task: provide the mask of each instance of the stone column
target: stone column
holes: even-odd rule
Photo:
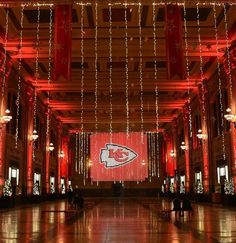
[[[26,139],[25,148],[27,152],[26,154],[27,156],[26,160],[27,168],[26,180],[27,194],[28,196],[32,195],[33,189],[33,141],[31,140],[31,136],[33,132],[34,114],[33,116],[34,98],[34,91],[32,88],[28,87],[26,92],[27,92],[25,97],[26,99],[26,103],[25,101],[26,106],[25,108],[27,119],[27,124],[26,135]]]
[[[0,116],[6,115],[5,114],[5,112],[8,107],[7,106],[8,86],[8,80],[12,65],[12,61],[7,55],[6,59],[3,50],[0,53],[0,60],[1,58],[0,67],[0,71],[1,79],[0,77],[1,82],[0,89]],[[0,121],[0,196],[1,196],[3,192],[2,190],[5,182],[6,176],[8,179],[8,175],[5,173],[6,171],[6,125],[3,121]],[[4,59],[6,60],[5,63],[4,64]],[[5,74],[5,77],[2,76]]]
[[[210,133],[209,130],[210,120],[209,122],[210,116],[209,118],[210,113],[208,104],[208,100],[209,96],[206,88],[205,79],[202,84],[202,85],[199,86],[199,90],[198,95],[200,107],[201,117],[201,125],[202,133],[208,135],[203,139],[202,140],[202,151],[203,159],[202,157],[203,165],[203,183],[204,191],[205,193],[209,193],[209,184],[210,186],[209,179],[209,155],[210,157],[209,150],[209,137]]]
[[[236,40],[234,40],[231,45],[229,49],[229,61],[227,57],[227,53],[225,54],[224,59],[224,67],[226,75],[227,81],[228,101],[228,105],[231,110],[232,114],[236,115]],[[236,118],[235,121],[230,123],[230,132],[231,152],[230,154],[231,156],[230,160],[231,164],[231,176],[233,177],[234,183],[235,193],[236,191]],[[230,89],[231,91],[232,89],[232,97],[231,94]],[[231,77],[231,81],[230,83],[230,79]]]
[[[60,193],[61,187],[61,168],[60,164],[61,162],[61,158],[59,156],[60,151],[61,153],[62,147],[62,124],[60,123],[58,123],[57,128],[57,153],[56,157],[57,161],[57,189],[58,193]]]
[[[190,157],[192,149],[192,144],[190,141],[189,121],[189,108],[188,104],[189,103],[185,104],[185,105],[183,109],[183,118],[184,136],[184,141],[187,148],[185,151],[185,190],[186,192],[190,192],[190,186],[191,188],[190,180],[191,182],[190,173]]]

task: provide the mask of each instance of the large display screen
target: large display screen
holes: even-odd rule
[[[126,133],[96,133],[90,136],[90,150],[91,168],[90,175],[92,181],[142,181],[146,179],[148,175],[147,148],[147,136],[137,132],[134,132],[127,135]]]

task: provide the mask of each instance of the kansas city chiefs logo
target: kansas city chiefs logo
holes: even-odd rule
[[[134,151],[127,147],[116,144],[106,144],[106,149],[101,149],[100,157],[102,164],[103,162],[106,168],[113,167],[117,167],[125,165],[128,163],[129,163],[135,159],[138,155],[138,154],[134,152]]]

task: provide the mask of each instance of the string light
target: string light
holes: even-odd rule
[[[216,46],[217,63],[218,79],[218,83],[219,99],[220,103],[221,121],[221,127],[222,145],[223,159],[225,160],[226,158],[225,147],[225,143],[224,126],[224,122],[223,107],[223,103],[222,86],[221,73],[220,69],[220,65],[219,50],[218,51],[219,45],[218,36],[217,23],[216,10],[216,6],[215,4],[213,5],[214,21],[215,34]]]
[[[48,61],[48,77],[47,82],[49,88],[51,81],[51,71],[52,53],[52,18],[53,16],[52,5],[50,5],[50,12],[49,29],[49,40],[48,45],[49,43]],[[49,106],[50,102],[50,92],[48,88],[47,95],[47,109],[46,126],[46,136],[47,138],[50,134],[49,135],[50,127],[50,110]]]
[[[188,101],[189,123],[189,133],[190,139],[192,136],[192,120],[191,107],[191,103],[190,86],[190,77],[189,60],[188,42],[187,22],[186,17],[186,10],[185,3],[183,4],[184,16],[184,34],[185,44],[186,62],[186,76],[188,88]]]
[[[7,8],[6,11],[6,18],[5,22],[6,22],[5,26],[6,26],[5,30],[4,45],[4,57],[2,66],[3,66],[2,82],[1,103],[1,111],[2,113],[3,105],[5,91],[6,73],[6,68],[7,56],[7,52],[6,48],[7,50],[8,35],[9,19],[9,8]]]
[[[16,128],[15,141],[15,145],[16,149],[18,145],[19,127],[19,119],[20,105],[20,101],[21,83],[21,77],[22,59],[22,46],[23,28],[24,10],[25,5],[22,5],[21,10],[20,27],[20,34],[19,49],[19,53],[18,70],[18,76],[17,93],[17,97],[16,104],[17,108],[16,117]]]
[[[157,173],[158,179],[160,175],[159,170],[159,149],[159,94],[158,90],[157,73],[157,62],[156,58],[157,54],[157,50],[156,31],[156,17],[155,6],[153,3],[153,32],[154,56],[154,79],[156,83],[155,90],[155,97],[156,123],[156,130],[157,134],[156,143],[156,150],[157,168]]]
[[[109,64],[110,62],[109,69],[109,87],[110,105],[110,142],[112,142],[112,122],[113,116],[112,111],[113,113],[112,100],[112,10],[110,5],[109,8]]]
[[[95,6],[95,64],[94,62],[95,66],[95,130],[97,133],[98,129],[98,119],[97,115],[98,103],[98,5],[96,1]]]
[[[83,27],[84,23],[84,5],[81,5],[81,49],[80,47],[81,51],[81,131],[83,135],[83,115],[84,109],[83,111],[84,94],[84,25]]]
[[[75,172],[78,172],[78,133],[76,133],[75,138]]]
[[[199,50],[200,52],[200,68],[201,84],[201,91],[202,107],[202,111],[204,124],[206,124],[206,117],[205,100],[205,93],[204,80],[203,63],[202,47],[201,36],[200,21],[199,4],[198,2],[197,4],[197,17],[198,33]]]
[[[125,4],[125,66],[126,80],[125,84],[126,94],[126,129],[127,137],[129,134],[129,92],[128,81],[129,77],[128,72],[128,28],[127,11],[127,4]]]
[[[141,121],[141,136],[142,143],[144,142],[143,139],[144,125],[143,108],[143,75],[142,71],[143,67],[142,68],[143,63],[142,50],[142,36],[141,19],[141,3],[139,3],[138,8],[138,13],[139,19],[138,17],[139,25],[139,63],[139,69],[140,89],[140,97]]]
[[[227,62],[228,70],[229,89],[230,97],[230,106],[232,106],[233,102],[233,87],[231,67],[230,52],[229,43],[228,30],[227,15],[226,8],[226,4],[223,4],[224,14],[225,31],[226,43]],[[233,148],[234,154],[236,151],[236,145],[234,142],[233,144]],[[234,158],[234,167],[236,167],[236,158]],[[233,132],[235,132],[234,129]]]
[[[35,78],[34,99],[33,116],[33,120],[34,124],[33,125],[34,129],[35,137],[38,136],[36,126],[37,128],[37,122],[36,118],[37,118],[36,114],[37,110],[37,89],[36,89],[38,81],[39,73],[39,69],[38,71],[39,65],[38,61],[39,53],[39,32],[40,14],[40,7],[38,7],[37,10],[37,21],[36,38],[36,49],[35,66]],[[33,149],[32,151],[33,159],[35,159],[35,150],[36,146],[35,141],[37,140],[33,140]]]

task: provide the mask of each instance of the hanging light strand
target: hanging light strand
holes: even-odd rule
[[[156,130],[157,134],[156,143],[156,164],[157,168],[154,168],[157,173],[158,179],[159,177],[159,142],[158,144],[159,136],[159,93],[158,89],[157,70],[157,62],[156,58],[157,54],[157,50],[156,31],[156,15],[155,6],[153,3],[153,32],[154,56],[154,79],[156,84],[155,89],[155,97],[156,123]]]
[[[9,23],[9,8],[7,8],[6,11],[5,28],[4,45],[4,57],[2,66],[3,66],[2,82],[1,99],[2,104],[1,105],[1,113],[3,108],[3,103],[5,91],[6,75],[5,77],[6,73],[6,69],[7,55],[7,45],[8,39]]]
[[[125,83],[126,105],[126,131],[128,137],[129,135],[129,82],[128,65],[128,28],[127,11],[127,4],[125,4],[125,61],[125,69],[126,79]]]
[[[183,4],[184,16],[184,33],[185,45],[186,63],[186,76],[188,88],[188,101],[189,123],[189,133],[190,139],[192,136],[192,122],[191,101],[190,84],[190,77],[189,60],[189,55],[188,38],[187,25],[187,21],[186,19],[187,15],[186,10],[185,3]]]
[[[52,22],[53,14],[52,5],[50,5],[50,12],[49,29],[49,40],[48,45],[49,43],[48,58],[48,77],[47,82],[49,88],[51,81],[51,76],[52,54]],[[48,89],[47,94],[47,109],[46,126],[46,136],[47,138],[50,134],[50,114],[50,107],[49,109],[50,101],[50,92]]]
[[[197,16],[198,34],[199,49],[200,55],[200,68],[201,86],[201,93],[202,107],[202,111],[204,124],[206,124],[206,115],[205,98],[205,91],[204,80],[203,63],[202,47],[201,36],[200,20],[199,3],[197,3]]]
[[[213,5],[214,21],[215,34],[216,46],[217,66],[218,76],[218,82],[219,100],[220,104],[221,120],[221,128],[222,146],[223,157],[224,161],[226,159],[225,144],[224,126],[224,120],[223,107],[223,103],[222,86],[221,73],[220,64],[219,49],[218,51],[219,45],[218,35],[217,24],[216,10],[216,6],[215,4]]]
[[[22,47],[23,29],[24,11],[24,9],[25,5],[21,5],[21,11],[20,26],[20,30],[19,53],[18,70],[18,76],[17,93],[17,97],[16,104],[17,108],[16,115],[16,125],[15,142],[15,146],[17,149],[18,144],[19,128],[19,120],[20,106],[20,102],[21,84],[21,77],[22,59]]]
[[[95,130],[97,133],[98,129],[98,118],[97,114],[98,104],[98,5],[96,1],[95,6],[95,63],[94,61],[95,69]]]
[[[229,85],[230,99],[230,103],[232,106],[233,102],[233,88],[231,67],[230,54],[229,43],[228,30],[227,13],[226,4],[223,4],[224,14],[225,31],[226,43],[227,62],[228,69],[229,71],[228,75]]]
[[[113,118],[113,114],[112,97],[112,9],[110,5],[109,8],[109,61],[110,65],[109,66],[109,87],[110,105],[110,130],[109,128],[110,134],[110,142],[112,142],[112,134],[113,126],[112,122]]]
[[[75,140],[75,172],[78,172],[78,134],[76,131]]]
[[[142,8],[141,1],[138,6],[138,13],[139,19],[138,17],[139,25],[139,69],[140,89],[140,101],[141,119],[141,136],[142,142],[143,144],[143,140],[144,124],[144,117],[143,112],[144,114],[143,101],[143,65],[142,48],[142,34],[141,17],[141,6]]]
[[[83,107],[84,99],[84,5],[81,5],[81,49],[80,47],[81,51],[81,131],[83,135],[84,126],[83,128],[83,116],[84,111]]]

